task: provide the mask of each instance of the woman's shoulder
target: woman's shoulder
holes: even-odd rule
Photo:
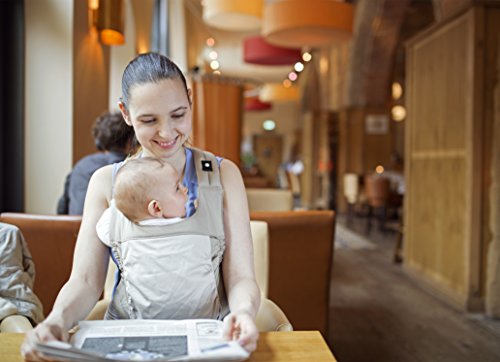
[[[216,159],[219,167],[224,159],[224,158],[220,156],[214,155],[212,152],[200,149],[193,147],[185,147],[187,160],[191,160],[193,159],[193,155],[195,152],[202,153],[207,153],[213,155]],[[192,163],[191,161],[192,165],[194,165],[193,161]]]
[[[102,167],[96,170],[93,174],[90,180],[91,183],[95,185],[98,189],[104,189],[102,190],[108,189],[110,188],[112,181],[112,177],[114,166],[114,164],[110,164]]]

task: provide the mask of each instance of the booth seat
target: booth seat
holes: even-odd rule
[[[333,211],[282,211],[280,212],[251,212],[250,217],[252,221],[258,220],[267,222],[269,236],[269,245],[268,249],[269,267],[267,285],[268,292],[267,296],[281,307],[293,326],[295,330],[318,330],[327,337],[331,272],[333,263],[335,215]]]
[[[261,188],[246,188],[249,210],[251,211],[289,211],[293,210],[293,195],[291,190],[285,189]]]
[[[1,213],[0,221],[15,225],[21,230],[28,244],[35,264],[36,274],[34,290],[41,301],[44,308],[44,314],[48,316],[59,291],[70,276],[74,249],[81,220],[80,216],[39,215],[16,213]],[[267,289],[267,264],[259,259],[256,263],[258,283],[262,284],[264,293],[260,309],[256,318],[257,326],[262,332],[271,330],[286,331],[292,330],[292,326],[283,312],[276,304],[264,297]],[[89,315],[89,319],[102,319],[104,312],[111,297],[115,267],[114,263],[110,262],[103,297]],[[268,242],[267,225],[263,222],[251,222],[252,233],[258,255],[266,255]],[[26,331],[27,319],[20,316],[14,316],[2,322],[0,331],[7,332]]]

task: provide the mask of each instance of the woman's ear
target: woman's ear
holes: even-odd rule
[[[151,216],[155,218],[159,218],[163,217],[162,209],[160,203],[156,200],[151,200],[148,205],[148,212],[150,215]]]
[[[131,119],[130,121],[130,116],[126,107],[124,103],[120,101],[119,103],[118,101],[118,105],[124,119],[127,125],[132,126]]]
[[[188,99],[190,106],[192,106],[193,100],[192,92],[191,88],[189,88],[188,87],[187,92]]]

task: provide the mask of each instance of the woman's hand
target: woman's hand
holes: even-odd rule
[[[25,339],[21,347],[21,353],[26,361],[48,361],[43,355],[35,351],[35,347],[36,343],[44,343],[53,340],[57,340],[66,342],[68,339],[68,332],[59,325],[44,321],[40,324],[34,329],[26,333]]]
[[[251,315],[245,312],[238,313],[231,313],[224,318],[224,328],[223,335],[226,340],[235,340],[244,348],[249,352],[253,352],[256,348],[259,335],[256,325]]]

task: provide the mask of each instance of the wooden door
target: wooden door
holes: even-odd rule
[[[257,165],[262,174],[270,181],[272,185],[276,185],[276,181],[279,167],[283,161],[283,139],[281,135],[273,134],[260,134],[254,136],[254,147]]]

